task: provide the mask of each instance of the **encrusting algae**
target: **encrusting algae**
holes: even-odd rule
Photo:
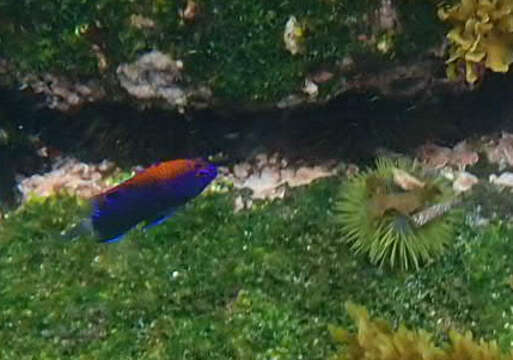
[[[386,322],[380,319],[371,319],[365,307],[348,302],[345,306],[349,314],[358,327],[358,332],[354,334],[334,326],[330,326],[329,330],[334,340],[339,344],[344,345],[338,353],[331,360],[408,360],[412,359],[435,360],[513,360],[513,355],[502,353],[495,341],[487,342],[483,340],[475,341],[470,331],[463,334],[453,330],[449,332],[450,343],[437,346],[433,343],[433,335],[423,330],[411,330],[401,325],[396,331]]]
[[[459,4],[449,7],[441,7],[437,13],[441,19],[452,23],[454,27],[449,32],[446,37],[451,41],[450,57],[447,61],[448,65],[447,74],[450,79],[458,78],[462,72],[464,65],[464,73],[467,82],[474,83],[479,79],[479,75],[485,67],[495,72],[507,72],[513,60],[513,0],[462,0]]]

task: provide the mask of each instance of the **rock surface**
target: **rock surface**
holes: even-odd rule
[[[507,166],[513,167],[513,134],[503,132],[501,138],[497,140],[491,140],[484,145],[484,146],[488,161],[491,163],[498,164],[500,168],[504,168]]]
[[[183,108],[187,102],[186,90],[179,84],[182,77],[183,62],[179,60],[175,61],[168,56],[158,51],[153,51],[141,56],[138,60],[133,63],[119,65],[116,72],[121,86],[132,96],[140,100],[162,99],[168,104],[173,107],[179,107]]]
[[[98,164],[89,164],[80,162],[73,158],[64,158],[59,160],[53,165],[53,170],[45,174],[37,175],[22,179],[19,183],[18,188],[23,196],[23,200],[26,201],[33,195],[44,197],[64,192],[84,198],[89,198],[100,193],[113,185],[107,183],[106,179],[116,171],[116,167],[113,163],[106,160]]]
[[[458,174],[455,179],[453,183],[453,190],[459,193],[465,192],[471,190],[472,187],[479,182],[479,179],[474,175],[470,173],[463,171]]]
[[[307,185],[318,179],[338,175],[353,176],[359,172],[359,168],[353,164],[346,165],[335,161],[323,161],[312,164],[291,163],[278,153],[269,154],[260,153],[246,161],[234,164],[230,167],[219,167],[219,176],[208,191],[223,192],[234,188],[239,192],[234,201],[234,210],[239,211],[250,208],[262,200],[282,199],[290,188]],[[53,170],[46,174],[37,175],[21,180],[18,186],[26,201],[33,193],[39,196],[47,196],[64,191],[82,197],[91,197],[114,185],[106,181],[116,170],[114,164],[107,161],[97,164],[82,163],[72,158],[57,158]],[[451,148],[428,144],[422,147],[418,153],[426,169],[442,175],[451,181],[453,189],[456,193],[470,192],[472,195],[475,185],[484,183],[475,175],[462,169],[475,166],[479,161],[476,149],[485,149],[493,154],[503,154],[509,143],[509,135],[505,134],[499,139],[491,141],[489,137],[484,137],[479,141],[471,143],[464,141]],[[398,171],[394,175],[394,181],[406,191],[425,186],[423,182],[407,173]],[[489,178],[490,183],[502,187],[513,187],[513,172],[503,172],[499,176],[492,174]],[[435,206],[420,217],[420,221],[444,212],[459,203],[456,198],[455,202]],[[493,149],[491,144],[495,144],[497,148]]]
[[[420,147],[417,152],[417,156],[422,163],[428,167],[439,169],[448,166],[458,168],[460,171],[465,170],[466,166],[471,166],[475,164],[479,161],[479,156],[477,152],[470,147],[466,141],[462,141],[452,148],[445,147],[434,144],[427,144]]]
[[[222,7],[190,0],[179,7],[138,3],[116,4],[101,0],[91,3],[66,3],[66,12],[48,12],[49,7],[35,2],[30,9],[35,26],[27,29],[22,19],[6,16],[6,25],[0,29],[0,37],[5,38],[3,57],[0,61],[0,81],[11,85],[26,84],[36,92],[47,94],[46,105],[66,112],[88,101],[127,101],[145,106],[170,108],[179,110],[230,105],[252,110],[279,107],[295,107],[305,103],[321,104],[345,92],[369,92],[393,98],[428,99],[433,95],[470,90],[463,83],[448,83],[442,70],[447,56],[444,45],[445,27],[436,14],[436,4],[407,4],[386,0],[357,4],[351,0],[336,2],[313,2],[306,6],[299,2],[261,4],[246,0],[229,3]],[[7,14],[20,12],[13,3],[3,9]],[[22,81],[29,73],[43,81]],[[120,95],[120,88],[124,88],[129,96]],[[51,22],[44,21],[50,15],[55,19]],[[110,9],[108,15],[102,11],[106,6]],[[64,0],[56,0],[56,7]],[[55,24],[68,24],[64,28]],[[424,34],[421,42],[418,34]]]
[[[494,174],[490,175],[489,180],[491,183],[500,186],[509,187],[513,187],[513,173],[511,172],[504,172],[498,176]]]
[[[106,93],[101,84],[96,80],[91,80],[84,82],[74,82],[64,76],[47,73],[40,76],[29,74],[22,79],[23,84],[22,88],[30,88],[36,94],[41,94],[45,96],[45,102],[48,107],[52,109],[56,109],[65,112],[75,109],[85,104],[99,101],[105,99]]]
[[[255,158],[247,162],[235,164],[232,168],[225,176],[228,181],[232,182],[236,189],[247,189],[251,190],[251,196],[247,200],[240,197],[236,198],[235,208],[238,210],[251,207],[253,200],[267,200],[280,199],[285,196],[287,187],[295,187],[309,184],[317,179],[336,175],[337,171],[335,163],[331,162],[324,163],[311,166],[291,166],[286,159],[282,158],[277,154],[269,155],[262,153],[255,156]]]

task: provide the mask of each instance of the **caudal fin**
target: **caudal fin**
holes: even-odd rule
[[[70,241],[82,236],[94,236],[95,234],[91,219],[87,218],[79,223],[74,225],[69,229],[61,232],[61,236],[63,240]]]

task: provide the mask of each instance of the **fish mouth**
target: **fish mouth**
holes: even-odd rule
[[[197,173],[198,176],[203,178],[214,179],[217,175],[217,168],[215,165],[209,164],[204,167],[205,168],[200,169]]]
[[[210,164],[207,170],[211,178],[213,179],[217,177],[218,173],[217,167],[214,165]]]

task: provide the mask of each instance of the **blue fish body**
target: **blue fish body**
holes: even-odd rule
[[[126,232],[142,221],[150,222],[146,228],[158,225],[170,217],[180,207],[203,191],[217,175],[217,167],[203,160],[189,160],[181,159],[161,163],[150,167],[138,173],[134,177],[92,199],[92,213],[90,217],[93,231],[101,242],[113,242],[121,240]]]

